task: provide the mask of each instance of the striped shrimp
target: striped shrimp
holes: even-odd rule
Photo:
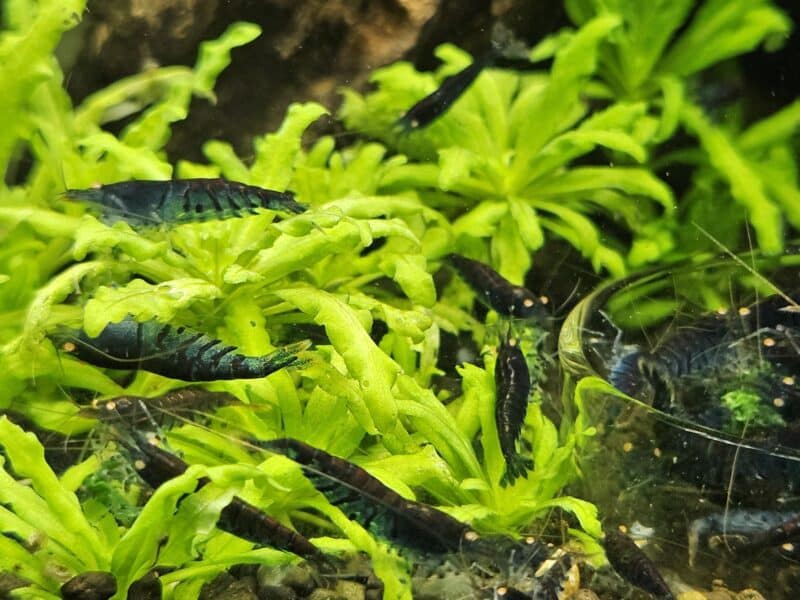
[[[304,212],[307,207],[296,202],[292,193],[275,191],[223,179],[184,179],[163,181],[147,180],[138,180],[119,182],[88,189],[69,189],[64,193],[68,198],[85,201],[100,208],[103,219],[107,224],[121,220],[136,226],[185,223],[241,216],[245,214],[255,214],[258,208],[297,214]]]
[[[91,364],[99,367],[119,369],[140,369],[168,377],[192,382],[231,379],[262,378],[282,368],[296,364],[298,360],[296,353],[308,347],[305,342],[279,349],[264,356],[247,356],[236,352],[234,346],[225,345],[219,340],[183,326],[176,327],[154,320],[140,322],[128,316],[120,322],[108,324],[97,337],[90,337],[82,330],[63,328],[49,335],[56,346]]]
[[[516,38],[513,33],[501,23],[497,21],[492,30],[491,47],[459,72],[445,78],[437,89],[417,102],[396,121],[395,126],[405,133],[421,129],[429,125],[448,111],[459,98],[464,94],[485,68],[496,68],[520,71],[530,71],[537,67],[529,60],[528,52]]]
[[[369,530],[379,536],[420,551],[438,553],[458,550],[475,532],[467,525],[434,508],[402,497],[363,469],[350,462],[293,439],[281,439],[267,442],[254,442],[258,447],[283,454],[301,464],[314,485],[334,504],[343,509],[351,518],[360,522]]]

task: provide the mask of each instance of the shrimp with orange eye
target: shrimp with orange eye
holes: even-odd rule
[[[536,318],[543,319],[546,315],[544,307],[546,300],[536,296],[529,290],[524,287],[515,285],[507,280],[485,263],[456,254],[449,254],[446,259],[448,263],[470,287],[476,294],[480,302],[503,316],[522,319]]]

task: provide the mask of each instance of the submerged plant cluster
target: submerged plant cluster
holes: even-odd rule
[[[228,566],[250,563],[279,567],[297,557],[234,535],[221,525],[234,497],[305,534],[324,555],[367,554],[388,598],[411,598],[411,562],[366,525],[315,489],[296,463],[257,444],[287,437],[354,462],[403,498],[431,505],[484,535],[518,536],[539,532],[553,510],[560,510],[586,555],[597,556],[602,532],[596,506],[562,491],[581,476],[579,455],[594,433],[578,396],[556,424],[558,379],[546,347],[555,334],[548,317],[514,319],[476,289],[454,255],[480,261],[520,287],[546,242],[558,238],[575,247],[602,276],[615,277],[725,245],[737,249],[750,231],[766,255],[782,253],[788,228],[800,225],[795,132],[800,122],[800,101],[758,122],[744,124],[738,110],[720,118],[705,105],[702,75],[716,64],[761,46],[776,47],[790,31],[789,19],[768,0],[666,0],[657,2],[565,0],[573,26],[546,38],[530,49],[526,71],[486,67],[462,96],[426,127],[397,128],[398,117],[472,60],[453,45],[436,50],[443,66],[431,74],[401,62],[375,71],[373,92],[345,91],[339,117],[359,141],[340,149],[332,136],[303,144],[304,132],[328,110],[314,103],[292,105],[278,131],[253,138],[253,160],[243,161],[225,141],[203,141],[206,163],[168,161],[165,149],[173,124],[185,118],[193,96],[214,100],[214,85],[235,49],[261,35],[256,25],[235,22],[220,38],[202,44],[194,67],[158,67],[119,81],[72,106],[54,50],[85,9],[84,0],[8,0],[1,34],[0,159],[6,177],[0,188],[0,409],[9,416],[0,420],[0,571],[22,578],[16,597],[56,598],[64,581],[87,571],[111,572],[119,597],[159,565],[170,567],[160,578],[165,597],[191,598]],[[191,466],[150,493],[124,455],[132,438],[95,408],[118,398],[162,398],[187,385],[182,379],[203,381],[202,389],[223,393],[231,402],[170,413],[163,403],[134,421]],[[523,421],[502,426],[519,434],[525,467],[506,477],[512,454],[495,413],[496,401],[514,394],[494,379],[508,341],[524,355],[531,399]],[[703,280],[691,282],[696,303],[713,309],[725,304],[725,285]],[[644,323],[671,313],[675,304],[657,299],[636,317]],[[469,340],[454,371],[441,347]],[[747,420],[747,400],[726,389],[730,410]],[[134,180],[173,180],[163,198]],[[679,193],[666,176],[673,168],[690,174]],[[148,356],[125,356],[121,346],[133,340]],[[56,467],[58,448],[78,459]],[[256,365],[245,380],[232,363]],[[269,198],[251,199],[255,189],[275,190]],[[207,366],[229,365],[230,378]]]

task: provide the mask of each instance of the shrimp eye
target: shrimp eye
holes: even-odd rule
[[[535,303],[534,300],[533,300],[529,298],[525,298],[527,299],[523,300],[523,306],[527,308],[533,307]]]
[[[478,540],[480,536],[477,532],[473,531],[469,531],[464,534],[464,539],[469,542],[473,542]]]
[[[65,342],[62,346],[62,350],[69,353],[73,352],[76,350],[76,346],[74,343],[70,342]]]

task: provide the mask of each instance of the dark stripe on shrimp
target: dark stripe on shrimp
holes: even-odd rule
[[[413,105],[397,120],[395,126],[406,132],[422,128],[427,126],[450,109],[453,104],[460,98],[487,65],[489,61],[489,54],[475,60],[459,72],[444,79],[439,88]]]
[[[550,549],[535,540],[520,541],[506,536],[481,536],[468,525],[433,507],[401,496],[357,465],[299,441],[287,438],[267,442],[251,441],[252,445],[283,454],[302,465],[307,478],[332,503],[344,511],[350,518],[359,522],[377,536],[413,551],[429,554],[460,552],[469,560],[494,565],[498,570],[507,569],[509,560],[536,568],[550,555]]]

